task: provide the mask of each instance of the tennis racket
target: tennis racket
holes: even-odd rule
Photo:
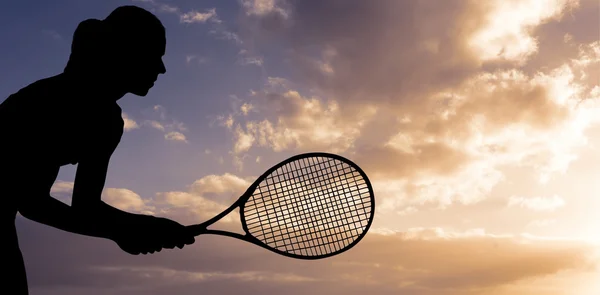
[[[210,234],[232,237],[254,244],[284,256],[300,259],[321,259],[342,253],[353,247],[365,236],[373,221],[375,205],[373,190],[370,182],[363,170],[350,160],[334,154],[316,152],[297,155],[287,159],[272,167],[261,175],[236,202],[219,214],[204,223],[187,226],[195,235]],[[238,207],[244,234],[208,229],[209,226],[227,215]]]

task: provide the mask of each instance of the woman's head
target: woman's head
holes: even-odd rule
[[[142,96],[146,95],[156,80],[159,74],[164,74],[166,70],[162,60],[166,45],[165,29],[159,20],[151,13],[141,8],[134,6],[122,6],[115,9],[105,20],[89,19],[81,22],[74,33],[70,57],[65,72],[87,78],[94,79],[104,84],[103,87],[117,88],[121,91],[128,92]]]

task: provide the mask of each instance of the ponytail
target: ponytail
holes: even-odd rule
[[[107,34],[103,21],[96,19],[88,19],[79,23],[74,33],[71,48],[71,53],[66,67],[64,72],[73,72],[82,73],[88,71],[93,71],[98,69],[97,67],[102,65],[106,54]]]

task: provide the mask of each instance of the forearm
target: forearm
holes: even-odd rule
[[[50,196],[38,198],[28,206],[20,209],[21,214],[25,217],[34,221],[66,231],[83,235],[111,239],[118,235],[119,231],[124,229],[124,225],[127,224],[127,218],[130,214],[119,210],[106,204],[99,200],[95,205],[82,208],[75,208],[61,202]]]

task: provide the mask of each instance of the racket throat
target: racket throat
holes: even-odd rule
[[[194,225],[190,225],[186,227],[196,236],[200,235],[208,231],[207,226],[208,225],[202,224],[198,224]]]

